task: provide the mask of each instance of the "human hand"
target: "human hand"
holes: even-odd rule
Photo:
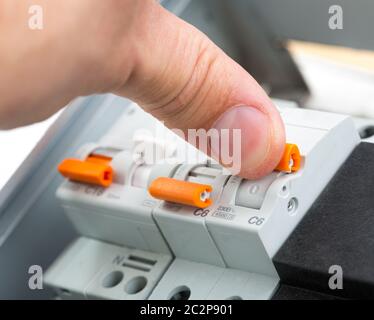
[[[28,27],[29,7],[35,2],[28,0],[0,0],[0,34],[6,35],[0,38],[0,128],[6,129],[42,120],[64,106],[75,97],[97,93],[112,92],[130,98],[171,128],[188,129],[241,129],[241,166],[240,175],[246,178],[257,178],[271,172],[280,160],[285,143],[284,126],[278,113],[267,95],[252,77],[197,29],[165,10],[155,0],[66,0],[62,1],[38,0],[44,12],[44,30],[32,30]],[[219,150],[212,150],[214,158],[219,159]]]

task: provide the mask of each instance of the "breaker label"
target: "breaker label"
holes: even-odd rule
[[[102,196],[105,191],[105,189],[101,187],[93,186],[86,186],[84,190],[84,191],[86,194],[99,197]]]
[[[252,216],[248,221],[249,224],[252,225],[258,226],[262,225],[265,221],[265,218],[257,216]]]
[[[120,195],[117,194],[109,193],[107,196],[108,199],[120,200],[121,199]]]
[[[77,192],[81,190],[82,185],[78,183],[72,182],[70,182],[69,187],[72,190],[70,191],[74,191]]]
[[[232,220],[234,220],[235,216],[235,214],[233,214],[233,209],[230,207],[223,206],[219,206],[216,211],[212,214],[212,216],[223,219],[231,221]]]
[[[165,202],[162,207],[164,208],[162,209],[164,209],[176,212],[180,211],[182,208],[182,206],[178,204],[176,204]]]
[[[196,209],[193,213],[194,216],[205,217],[209,214],[210,210],[206,209],[204,209],[198,208],[200,209]]]

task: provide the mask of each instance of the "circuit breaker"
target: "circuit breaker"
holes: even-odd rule
[[[135,105],[130,105],[131,112],[127,112],[99,141],[82,146],[69,162],[63,162],[60,169],[68,177],[57,191],[57,196],[67,215],[81,236],[67,248],[49,269],[44,282],[55,289],[59,297],[68,299],[83,298],[116,299],[270,299],[278,287],[279,277],[272,259],[331,179],[360,141],[352,119],[346,116],[292,108],[279,108],[285,124],[287,143],[298,145],[301,154],[300,171],[288,173],[276,171],[261,179],[253,181],[231,175],[217,163],[204,155],[164,127],[155,119]],[[152,165],[146,158],[147,150],[155,150]],[[189,154],[194,155],[195,162],[182,160]]]

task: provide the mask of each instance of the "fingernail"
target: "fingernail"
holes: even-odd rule
[[[213,126],[218,131],[220,138],[220,143],[211,143],[211,147],[212,157],[219,161],[232,172],[246,176],[254,175],[250,171],[258,168],[267,156],[270,143],[271,133],[271,123],[269,117],[256,108],[248,106],[238,106],[230,109],[220,116]],[[231,165],[226,163],[228,158],[232,158],[233,163]],[[227,138],[227,132],[229,132],[229,138]]]

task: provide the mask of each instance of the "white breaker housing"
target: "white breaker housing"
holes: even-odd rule
[[[158,122],[134,104],[98,143],[83,146],[77,156],[82,159],[94,153],[110,155],[115,173],[114,183],[108,189],[65,180],[56,193],[69,218],[83,237],[75,241],[56,261],[49,269],[45,278],[46,284],[56,289],[61,298],[168,299],[270,299],[279,281],[272,259],[278,250],[300,221],[326,185],[360,141],[351,117],[294,108],[281,108],[280,112],[285,123],[287,142],[297,144],[302,156],[301,168],[297,173],[289,174],[275,172],[258,181],[249,181],[236,176],[230,176],[218,164],[203,156],[195,163],[182,163],[183,155],[177,154],[177,146],[186,143],[172,133],[164,140],[155,137]],[[213,204],[205,210],[158,200],[149,195],[147,187],[154,179],[161,176],[212,185],[213,189]],[[144,160],[144,149],[151,145],[158,145],[157,164],[149,165]],[[187,153],[197,153],[196,149],[188,146]],[[147,134],[139,133],[138,128],[150,130]]]

